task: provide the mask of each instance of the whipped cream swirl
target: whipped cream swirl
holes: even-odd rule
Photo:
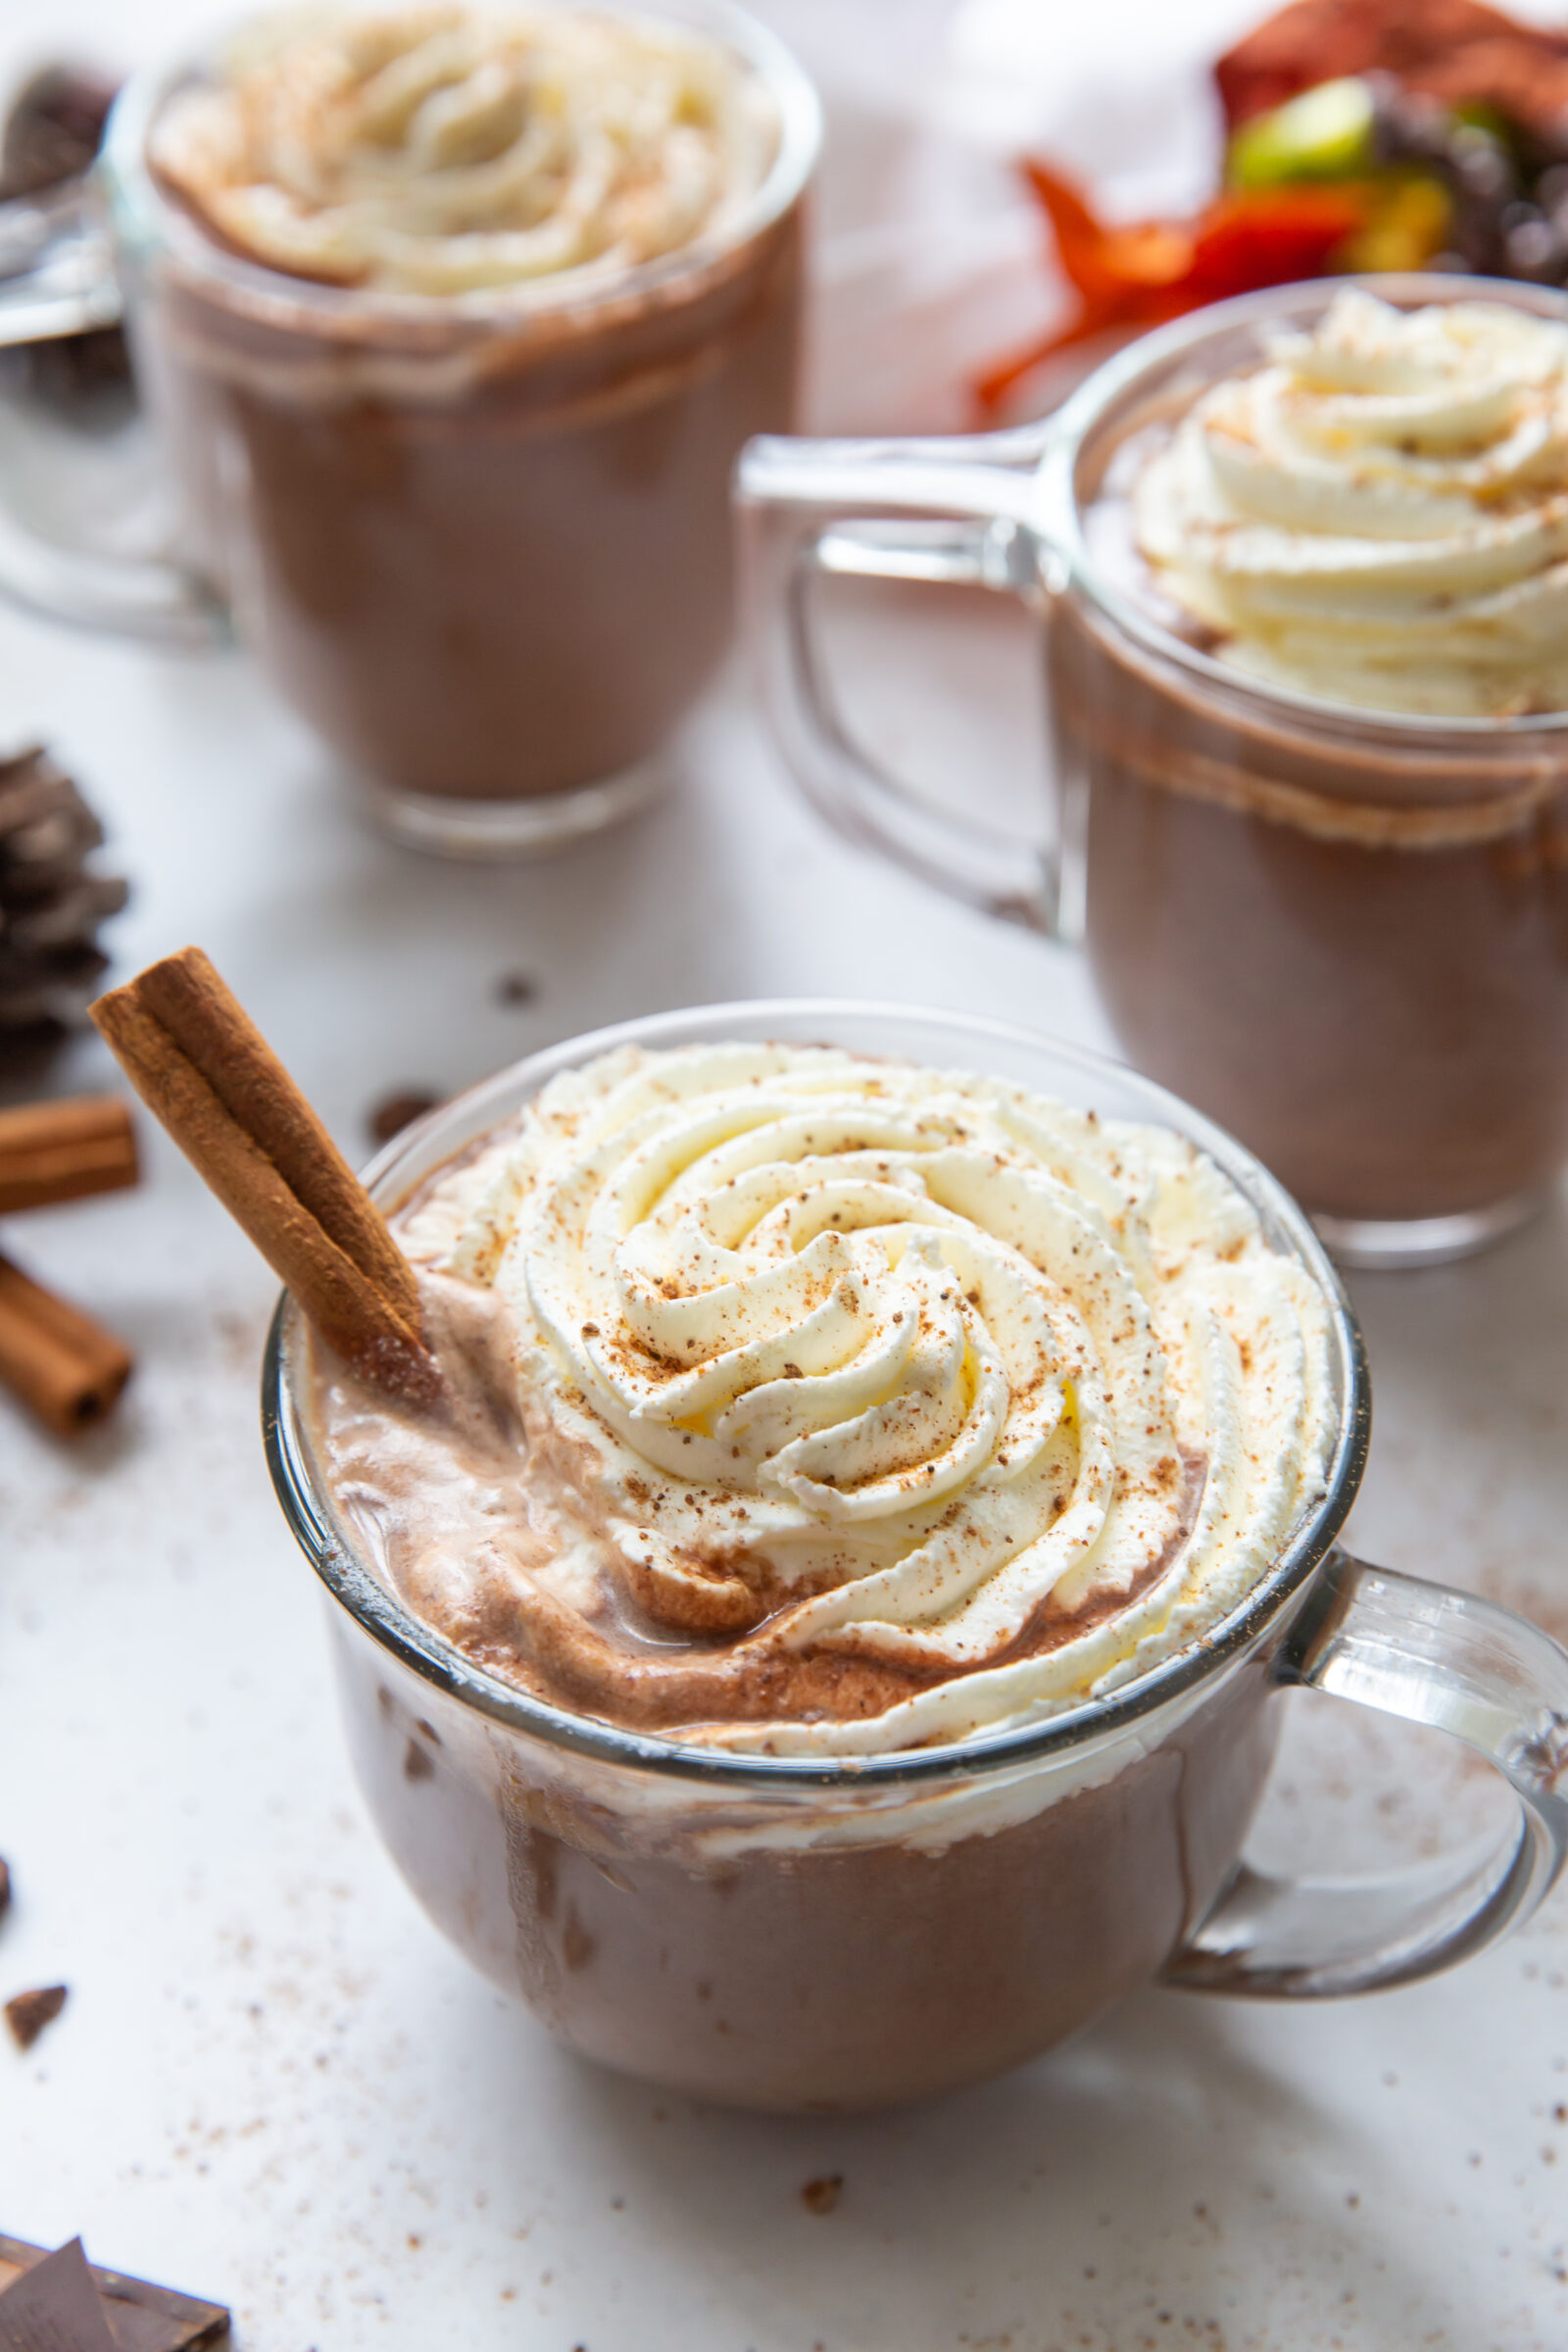
[[[467,1482],[483,1502],[453,1534],[445,1465],[387,1501],[397,1437],[364,1405],[328,1412],[329,1457],[353,1517],[392,1534],[382,1563],[409,1599],[499,1669],[559,1689],[578,1708],[681,1728],[681,1737],[783,1753],[888,1750],[972,1735],[1081,1703],[1199,1638],[1239,1601],[1320,1495],[1334,1430],[1326,1300],[1303,1269],[1269,1247],[1249,1204],[1213,1164],[1173,1132],[1100,1120],[1004,1082],[815,1048],[740,1044],[613,1054],[551,1083],[515,1127],[436,1182],[398,1219],[401,1240],[438,1294],[489,1293],[492,1362],[518,1436]]]
[[[314,279],[397,292],[451,296],[572,273],[597,279],[676,250],[724,222],[762,183],[778,144],[777,109],[760,77],[724,48],[648,17],[466,4],[288,19],[235,51],[226,78],[176,93],[153,126],[153,166],[229,244],[275,270]]]
[[[1493,301],[1465,301],[1403,312],[1350,287],[1338,293],[1312,333],[1278,336],[1261,370],[1219,382],[1200,398],[1145,466],[1134,488],[1134,535],[1167,597],[1241,668],[1303,692],[1379,710],[1445,716],[1498,716],[1568,709],[1568,324]]]

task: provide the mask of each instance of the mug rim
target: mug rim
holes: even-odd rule
[[[1296,1602],[1334,1544],[1360,1484],[1369,1445],[1371,1403],[1364,1342],[1345,1289],[1304,1211],[1244,1146],[1178,1097],[1109,1056],[1011,1022],[885,1001],[800,997],[736,1001],[637,1017],[576,1036],[508,1065],[415,1122],[371,1159],[364,1178],[378,1200],[395,1200],[398,1174],[449,1135],[451,1151],[425,1162],[430,1169],[531,1098],[551,1077],[621,1045],[675,1045],[722,1033],[726,1021],[819,1023],[830,1043],[835,1022],[899,1021],[1038,1054],[1134,1091],[1156,1118],[1196,1141],[1285,1236],[1328,1301],[1341,1392],[1339,1426],[1320,1499],[1292,1532],[1269,1568],[1207,1635],[1108,1694],[1032,1724],[924,1747],[847,1757],[767,1756],[697,1745],[572,1713],[485,1671],[412,1611],[357,1553],[314,1464],[290,1379],[299,1313],[285,1291],[271,1319],[262,1372],[262,1415],[266,1456],[284,1520],[330,1595],[368,1638],[420,1679],[481,1718],[559,1749],[658,1775],[754,1794],[906,1787],[1078,1756],[1111,1745],[1131,1727],[1184,1699],[1251,1650]]]
[[[1427,302],[1500,301],[1568,325],[1568,290],[1514,280],[1438,271],[1353,272],[1271,286],[1210,304],[1137,336],[1095,368],[1049,420],[1035,478],[1040,502],[1038,525],[1048,562],[1060,565],[1066,579],[1142,649],[1175,664],[1223,697],[1339,728],[1348,726],[1388,747],[1401,742],[1423,749],[1447,736],[1478,745],[1490,740],[1501,751],[1568,731],[1568,710],[1502,715],[1448,715],[1382,710],[1253,676],[1186,642],[1095,564],[1085,537],[1073,476],[1085,443],[1113,402],[1134,389],[1142,377],[1198,350],[1210,338],[1294,310],[1325,310],[1338,292],[1352,287],[1405,309]]]
[[[292,274],[226,247],[202,227],[187,208],[161,188],[146,158],[152,121],[179,81],[213,60],[240,31],[309,14],[286,0],[272,0],[133,72],[114,102],[96,170],[122,243],[137,253],[163,246],[197,277],[218,282],[273,311],[282,303],[297,313],[300,331],[323,331],[353,319],[394,333],[449,325],[506,329],[577,315],[589,321],[598,314],[705,276],[786,216],[805,191],[819,162],[824,132],[823,107],[815,85],[787,43],[735,0],[552,0],[569,13],[595,13],[678,25],[735,49],[764,82],[779,109],[778,148],[760,184],[723,226],[587,287],[566,284],[576,271],[558,271],[503,287],[445,294],[342,286]],[[361,14],[385,0],[340,0],[318,11],[323,16]]]

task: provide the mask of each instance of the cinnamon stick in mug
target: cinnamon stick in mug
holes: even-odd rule
[[[62,1202],[133,1185],[138,1173],[136,1146],[129,1105],[117,1096],[92,1096],[32,1102],[0,1111],[0,1214]]]
[[[139,1094],[296,1298],[315,1328],[366,1380],[389,1393],[430,1399],[441,1380],[422,1338],[416,1280],[374,1205],[294,1083],[201,950],[191,947],[169,956],[96,1002],[90,1013]]]

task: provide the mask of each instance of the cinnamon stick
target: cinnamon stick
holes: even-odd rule
[[[138,1174],[136,1146],[129,1105],[119,1096],[93,1096],[30,1103],[0,1111],[0,1215],[133,1186]]]
[[[187,947],[100,999],[89,1011],[139,1094],[293,1294],[317,1331],[367,1380],[390,1394],[430,1401],[440,1390],[439,1374],[422,1339],[416,1280],[375,1206],[274,1054],[200,950]]]
[[[86,1314],[30,1278],[9,1259],[0,1254],[0,1379],[58,1436],[73,1437],[103,1418],[117,1400],[132,1370],[133,1358],[122,1342]]]

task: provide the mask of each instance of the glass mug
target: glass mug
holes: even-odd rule
[[[167,639],[210,636],[224,611],[281,692],[341,759],[391,830],[418,846],[477,857],[548,847],[617,819],[658,789],[667,739],[724,655],[732,620],[729,470],[748,435],[791,422],[799,346],[804,195],[820,147],[820,107],[806,75],[772,34],[722,0],[660,0],[656,11],[736,53],[773,95],[778,148],[763,183],[731,218],[673,252],[574,290],[566,276],[462,296],[397,294],[319,283],[268,269],[221,246],[159,183],[148,164],[148,134],[167,96],[209,72],[236,36],[135,76],[118,99],[90,194],[23,208],[12,242],[33,221],[34,261],[0,284],[0,342],[102,325],[123,305],[137,374],[178,494],[190,569],[72,554],[28,538],[14,517],[0,530],[0,586],[55,615]]]
[[[286,1298],[274,1322],[263,1379],[269,1461],[285,1518],[322,1582],[349,1742],[366,1800],[395,1861],[431,1919],[482,1972],[586,2057],[702,2098],[770,2109],[871,2109],[954,2088],[1036,2055],[1149,1980],[1213,1991],[1308,1997],[1408,1983],[1480,1949],[1542,1901],[1568,1851],[1568,1654],[1538,1628],[1486,1601],[1355,1562],[1335,1542],[1363,1473],[1370,1410],[1362,1345],[1349,1307],[1311,1224],[1244,1149],[1158,1087],[1094,1054],[1004,1024],[873,1005],[799,1001],[715,1006],[631,1022],[535,1054],[433,1112],[379,1155],[368,1180],[389,1207],[568,1067],[624,1043],[665,1049],[717,1040],[796,1040],[996,1074],[1102,1113],[1175,1126],[1214,1158],[1329,1298],[1339,1425],[1324,1495],[1243,1600],[1203,1641],[1102,1699],[1034,1726],[915,1751],[840,1760],[726,1754],[565,1712],[493,1677],[411,1613],[361,1558],[318,1474],[299,1387],[299,1321]],[[1493,1851],[1363,1883],[1269,1878],[1238,1858],[1270,1767],[1282,1689],[1316,1688],[1454,1735],[1494,1765],[1518,1797],[1517,1814]]]
[[[753,545],[756,629],[772,716],[787,760],[812,802],[838,828],[974,905],[1086,948],[1100,997],[1128,1057],[1240,1135],[1303,1201],[1339,1257],[1369,1266],[1431,1262],[1481,1248],[1536,1210],[1568,1158],[1568,713],[1461,721],[1384,715],[1263,685],[1179,638],[1109,568],[1087,522],[1116,453],[1138,432],[1182,413],[1208,382],[1260,365],[1272,332],[1313,323],[1344,281],[1317,281],[1227,301],[1138,340],[1098,369],[1052,419],[1018,431],[919,442],[760,441],[743,455],[738,493]],[[835,705],[821,657],[810,587],[822,573],[978,585],[1022,597],[1043,621],[1055,823],[1049,843],[1020,843],[928,805],[858,745]],[[1368,286],[1399,307],[1477,298],[1474,278],[1378,276]],[[1559,291],[1498,282],[1485,297],[1568,320]]]

